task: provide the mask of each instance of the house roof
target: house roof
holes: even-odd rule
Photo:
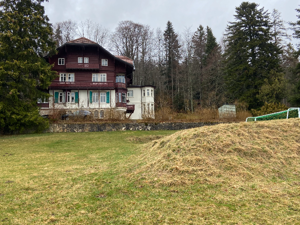
[[[82,43],[87,44],[97,44],[97,43],[90,40],[84,37],[82,37],[68,42],[66,43],[79,43],[84,44]]]
[[[67,42],[58,48],[59,49],[65,46],[70,45],[83,45],[81,46],[93,45],[97,46],[103,51],[110,55],[118,61],[122,62],[134,68],[132,69],[135,70],[133,60],[125,56],[115,56],[110,53],[110,52],[105,49],[100,45],[99,44],[84,37],[80,37],[80,38]]]
[[[125,56],[114,55],[116,56],[115,57],[120,59],[124,61],[133,65],[133,60]]]

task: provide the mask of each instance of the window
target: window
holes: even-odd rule
[[[151,97],[153,97],[153,90],[151,90]]]
[[[98,74],[92,74],[92,82],[98,82]]]
[[[154,104],[151,104],[151,114],[154,114]]]
[[[100,118],[104,118],[104,110],[101,110],[100,113]]]
[[[133,90],[128,90],[127,95],[129,97],[133,97]]]
[[[68,74],[68,81],[70,82],[74,82],[74,74]]]
[[[150,91],[151,90],[147,89],[147,96],[150,96]]]
[[[58,81],[65,82],[66,80],[66,74],[62,73],[60,75],[60,80]]]
[[[124,93],[122,93],[122,102],[125,103],[126,103],[126,94]]]
[[[122,99],[121,94],[120,92],[119,95],[119,101],[117,101],[121,103],[122,101],[121,97]]]
[[[98,92],[93,92],[92,95],[92,102],[94,103],[98,102]]]
[[[92,82],[106,82],[106,74],[92,74]]]
[[[108,66],[108,59],[102,59],[101,61],[101,65],[104,66]]]
[[[106,82],[106,74],[100,74],[100,82]]]
[[[94,111],[94,118],[98,118],[98,111],[96,111],[98,110]]]
[[[41,97],[43,98],[38,98],[37,101],[37,103],[48,103],[49,102],[47,97]]]
[[[123,76],[116,76],[116,82],[119,83],[125,83],[125,77]]]
[[[89,57],[84,57],[84,63],[89,63]]]
[[[58,65],[65,65],[65,58],[58,58]]]
[[[143,96],[145,96],[145,90],[143,90]]]
[[[106,101],[106,93],[102,92],[100,94],[100,101],[101,103],[105,103]]]
[[[78,63],[83,63],[83,57],[78,57]]]
[[[68,92],[67,95],[67,102],[71,103],[75,103],[75,92]]]
[[[58,81],[63,82],[74,82],[75,81],[75,77],[74,74],[70,74],[60,73],[60,80]]]
[[[65,103],[65,94],[63,92],[59,92],[59,97],[58,102],[61,103]]]
[[[143,114],[147,113],[146,112],[146,105],[144,104],[143,103],[142,108]]]

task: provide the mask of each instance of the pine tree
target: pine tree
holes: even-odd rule
[[[205,65],[206,53],[205,54],[206,48],[207,36],[205,31],[202,25],[200,25],[197,30],[194,34],[192,40],[192,46],[194,51],[193,54],[193,69],[195,76],[195,83],[196,87],[194,89],[196,90],[195,95],[195,99],[199,100],[198,101],[198,104],[200,104],[202,100],[203,94],[202,87],[203,89],[203,69]]]
[[[40,117],[38,108],[36,103],[38,98],[44,98],[49,97],[47,93],[43,92],[50,84],[56,75],[51,69],[52,66],[48,64],[43,57],[46,53],[55,52],[55,43],[52,39],[52,29],[47,17],[44,13],[44,8],[41,4],[45,0],[1,0],[0,5],[1,9],[0,14],[0,110],[0,132],[8,133],[17,132],[21,132],[28,128],[35,129],[42,129],[47,125],[47,121]]]
[[[174,104],[174,100],[176,88],[178,77],[177,69],[178,67],[180,55],[179,51],[180,47],[178,40],[178,36],[174,31],[172,23],[168,20],[166,29],[164,32],[164,38],[165,58],[166,73],[167,81],[167,89],[171,91],[172,103],[173,104]]]
[[[272,42],[272,35],[270,31],[271,27],[269,20],[269,15],[267,11],[264,11],[264,8],[259,9],[256,3],[243,2],[240,6],[236,8],[235,22],[231,22],[227,27],[226,40],[227,47],[225,56],[226,60],[225,74],[226,84],[229,96],[233,100],[238,100],[247,103],[250,108],[259,108],[264,103],[258,99],[257,96],[265,80],[271,78],[271,71],[280,72],[280,49]]]
[[[289,24],[292,26],[292,30],[294,31],[293,36],[295,38],[300,39],[300,8],[295,10],[298,12],[297,18],[299,19],[296,22],[292,23]],[[298,55],[300,55],[300,46],[298,49]]]

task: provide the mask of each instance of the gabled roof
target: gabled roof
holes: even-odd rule
[[[84,44],[82,43],[89,44],[97,44],[97,43],[90,40],[84,37],[82,37],[68,42],[66,43],[79,43]]]
[[[61,46],[56,49],[59,49],[65,46],[70,45],[78,45],[87,46],[94,45],[100,48],[100,49],[108,54],[114,58],[118,61],[122,62],[134,68],[132,69],[135,70],[133,60],[125,56],[116,56],[112,55],[112,54],[97,43],[86,38],[84,37],[83,37],[67,42]]]

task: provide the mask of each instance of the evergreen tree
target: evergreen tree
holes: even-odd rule
[[[47,53],[55,51],[55,43],[52,39],[52,29],[47,17],[44,13],[44,8],[41,4],[45,0],[2,0],[0,3],[0,83],[0,132],[8,133],[17,132],[21,132],[25,129],[29,128],[42,129],[47,125],[47,121],[40,117],[38,108],[36,103],[38,98],[44,98],[49,97],[47,93],[43,92],[50,84],[57,74],[50,70],[52,66],[47,63],[43,56]]]
[[[297,18],[299,19],[296,22],[292,23],[289,24],[292,26],[292,30],[295,32],[293,34],[294,38],[300,39],[300,8],[295,10],[298,12]],[[298,50],[298,55],[300,55],[300,47]]]
[[[193,69],[195,76],[195,86],[197,87],[193,88],[196,90],[195,94],[195,98],[198,102],[199,105],[202,101],[203,93],[202,89],[203,85],[203,70],[205,65],[206,53],[205,55],[207,37],[206,33],[202,25],[200,25],[197,30],[194,34],[192,39],[193,55]]]
[[[233,100],[237,99],[248,104],[250,108],[259,108],[264,103],[257,98],[257,97],[265,79],[270,79],[272,74],[270,73],[272,69],[276,72],[280,72],[280,49],[272,42],[272,35],[270,31],[271,26],[269,20],[269,15],[267,11],[264,11],[264,8],[259,9],[256,3],[243,2],[240,6],[236,8],[235,22],[231,22],[227,27],[226,40],[227,47],[225,56],[226,60],[225,74],[226,84],[229,96]]]
[[[178,36],[174,31],[172,23],[168,20],[166,29],[164,32],[164,38],[165,58],[166,73],[167,81],[167,89],[171,91],[172,103],[173,105],[175,95],[177,80],[178,82],[178,75],[177,70],[179,62],[180,56],[180,51],[179,53],[180,46],[178,40]]]

